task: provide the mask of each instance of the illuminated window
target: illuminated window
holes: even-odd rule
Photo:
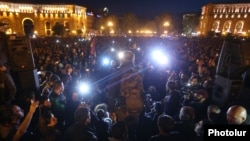
[[[247,14],[246,15],[245,13],[244,18],[247,18]]]
[[[215,13],[214,18],[217,18],[217,14],[216,15]]]
[[[224,16],[221,14],[220,17],[221,18]]]
[[[230,32],[231,25],[231,21],[226,21],[223,26],[223,30],[221,31],[226,32]]]
[[[244,23],[243,21],[238,21],[235,26],[235,33],[243,32],[242,31]]]
[[[220,21],[215,21],[212,26],[212,29],[210,30],[214,31],[218,31],[220,23]]]
[[[233,15],[232,13],[231,18],[234,18],[234,14]]]
[[[224,16],[227,18],[228,18],[228,15]]]
[[[241,16],[239,13],[237,17],[240,18]]]

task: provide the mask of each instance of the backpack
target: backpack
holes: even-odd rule
[[[138,71],[134,70],[130,70],[121,75],[121,79],[120,92],[120,96],[124,97],[125,98],[125,102],[126,108],[128,112],[139,112],[142,110],[143,106],[143,102],[142,98],[143,88],[142,76]]]

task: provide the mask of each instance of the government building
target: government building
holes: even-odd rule
[[[199,27],[199,31],[200,35],[206,35],[210,32],[213,32],[218,33],[223,35],[229,34],[241,36],[249,36],[250,34],[250,3],[239,3],[235,4],[208,4],[202,7],[201,15],[200,20]]]
[[[86,29],[86,18],[87,20],[86,11],[86,7],[79,6],[75,5],[54,5],[28,4],[18,3],[0,2],[0,23],[5,23],[7,30],[6,34],[15,34],[18,36],[31,35],[45,36],[49,36],[53,35],[52,30],[53,26],[57,24],[63,25],[65,27],[66,35],[75,35],[79,33],[85,33]]]

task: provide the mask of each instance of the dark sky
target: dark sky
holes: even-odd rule
[[[75,4],[87,7],[89,9],[100,9],[106,7],[108,8],[110,12],[119,15],[121,15],[128,12],[132,12],[138,16],[146,16],[153,17],[162,13],[166,13],[178,14],[196,12],[200,13],[201,9],[201,7],[209,3],[238,3],[249,2],[250,4],[250,0],[7,0],[10,1],[21,2],[42,3],[46,4],[49,3],[58,3],[71,4]]]

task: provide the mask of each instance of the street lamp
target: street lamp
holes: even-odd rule
[[[170,25],[168,21],[164,22],[163,26],[168,27]]]
[[[167,26],[168,28],[170,24],[167,20],[166,23],[165,21],[163,25],[165,28],[163,33],[165,37],[166,34],[167,36],[168,31],[167,30]]]
[[[107,25],[109,26],[107,27],[112,27],[113,26],[113,22],[111,21],[109,21]]]
[[[107,24],[108,28],[109,26],[110,34],[115,32],[114,31],[112,28],[113,26],[113,22],[111,21],[110,20]]]
[[[104,26],[101,26],[100,28],[101,32],[101,36],[102,35],[104,28]]]

